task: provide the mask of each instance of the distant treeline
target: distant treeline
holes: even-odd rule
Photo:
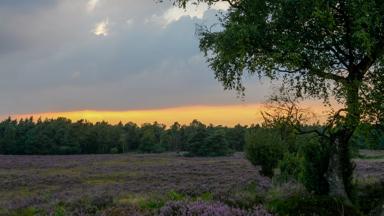
[[[35,121],[31,118],[27,119],[15,120],[8,118],[0,123],[0,154],[95,154],[137,152],[155,153],[167,151],[183,151],[190,152],[197,155],[207,156],[224,155],[234,151],[242,151],[244,146],[244,135],[248,126],[237,125],[232,128],[220,126],[206,125],[196,120],[187,125],[182,125],[175,123],[168,128],[164,125],[156,122],[150,124],[148,123],[139,126],[134,123],[112,125],[105,122],[91,123],[85,120],[73,122],[65,118],[40,120]]]
[[[225,155],[235,151],[243,151],[245,143],[245,136],[248,131],[262,128],[258,125],[247,126],[237,125],[233,127],[206,125],[196,120],[192,121],[189,125],[182,125],[175,123],[168,128],[164,125],[156,122],[152,123],[147,123],[140,126],[134,123],[112,125],[105,122],[91,123],[85,120],[73,122],[65,118],[40,120],[35,121],[31,118],[27,119],[15,120],[8,118],[0,123],[0,154],[15,154],[19,155],[28,154],[96,154],[133,152],[156,153],[171,151],[187,152],[192,155],[207,156],[212,156]],[[354,139],[355,146],[359,148],[384,149],[384,137],[382,131],[365,125],[359,130]]]

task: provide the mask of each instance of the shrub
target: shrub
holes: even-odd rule
[[[182,194],[175,191],[171,191],[167,194],[167,198],[170,200],[175,201],[180,201],[184,199],[185,199],[185,195]]]
[[[265,192],[259,190],[258,185],[255,183],[251,183],[245,187],[240,189],[231,190],[227,192],[220,194],[214,198],[230,206],[243,209],[252,209],[256,204],[260,204],[264,201]]]
[[[236,208],[233,208],[219,202],[203,202],[200,201],[191,203],[185,202],[170,202],[165,205],[160,211],[160,216],[194,216],[198,215],[221,216],[267,216],[271,215],[263,208],[259,206],[254,209],[250,212]]]
[[[300,153],[303,157],[301,174],[299,178],[300,182],[304,184],[308,191],[313,192],[319,195],[323,195],[328,194],[329,186],[325,175],[327,171],[328,167],[329,159],[329,155],[328,151],[327,144],[323,144],[318,138],[313,138],[311,139],[306,138],[306,144],[301,144]]]
[[[112,207],[107,209],[103,211],[101,215],[104,216],[139,216],[148,215],[144,213],[143,212],[143,211],[134,206],[124,206],[120,207]]]
[[[368,215],[377,215],[371,213],[375,213],[371,211],[383,211],[384,197],[384,183],[379,181],[376,182],[367,184],[361,184],[357,185],[358,190],[357,197],[357,204],[362,212]]]
[[[247,159],[254,165],[261,165],[261,169],[260,173],[265,176],[272,177],[274,173],[274,168],[276,168],[280,159],[282,159],[285,151],[284,145],[277,131],[272,129],[260,128],[255,128],[248,131],[245,138],[246,142],[245,150]]]
[[[164,206],[165,202],[165,201],[164,197],[157,196],[155,195],[156,196],[152,196],[139,200],[137,203],[138,207],[143,210],[148,211],[155,211],[159,209]]]
[[[65,216],[66,214],[65,208],[64,208],[60,206],[56,207],[54,210],[53,208],[53,212],[52,212],[48,215],[57,216]]]
[[[110,149],[110,153],[113,154],[118,154],[119,153],[119,149],[115,147],[114,147]]]
[[[69,212],[71,212],[71,215],[95,215],[101,211],[113,205],[113,197],[109,195],[106,194],[93,197],[83,197],[80,199],[73,202],[67,203],[62,203],[62,207]]]
[[[282,216],[289,215],[308,215],[331,216],[339,215],[358,216],[362,216],[362,214],[356,209],[350,206],[343,204],[343,201],[326,196],[300,195],[296,195],[291,197],[283,199],[279,199],[273,200],[268,203],[268,207],[272,212]]]
[[[288,153],[288,152],[284,154],[283,159],[279,161],[278,166],[280,173],[277,177],[276,180],[279,182],[288,182],[292,180],[297,181],[299,180],[299,177],[302,171],[302,166],[303,160],[302,156],[296,153]]]
[[[21,209],[17,209],[10,214],[12,216],[33,216],[39,213],[38,212],[35,208],[23,208]]]

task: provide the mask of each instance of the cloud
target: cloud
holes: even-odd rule
[[[86,10],[89,12],[93,12],[96,8],[100,0],[89,0],[87,3]]]
[[[93,28],[93,33],[97,36],[107,36],[109,33],[109,23],[108,19],[105,20],[100,22],[96,24],[94,30]]]
[[[191,3],[187,3],[187,9],[183,9],[178,7],[171,7],[167,10],[161,15],[154,14],[151,18],[147,19],[147,23],[152,22],[160,24],[161,26],[165,28],[166,27],[170,24],[178,21],[183,17],[188,17],[192,19],[196,18],[197,19],[203,19],[204,16],[207,11],[211,9],[216,10],[225,11],[229,9],[229,4],[225,2],[219,2],[209,6],[207,4],[203,3],[196,5]]]
[[[41,0],[35,0],[41,4],[32,6],[31,1],[21,0],[35,9],[26,13],[18,13],[21,7],[27,7],[18,1],[8,0],[9,7],[0,7],[0,30],[0,116],[15,113],[46,112],[80,110],[84,109],[109,110],[145,109],[200,104],[226,104],[241,103],[234,92],[224,92],[222,86],[214,78],[214,74],[208,67],[198,48],[198,39],[195,35],[195,24],[206,19],[215,22],[214,11],[209,9],[201,15],[205,8],[196,10],[194,6],[187,12],[175,10],[170,3],[157,4],[153,1],[131,0],[127,1],[115,0],[101,1],[96,8],[102,6],[102,10],[94,9],[90,14],[85,12],[85,4],[90,1],[56,0],[48,0],[56,4],[45,3]],[[259,85],[252,79],[246,83],[250,93],[246,97],[247,102],[259,102],[264,100],[265,87]],[[169,22],[165,28],[154,22],[145,24],[145,19],[157,14],[160,18],[168,11]],[[162,17],[161,23],[166,23]],[[99,40],[105,36],[105,40]]]
[[[126,22],[127,25],[129,26],[133,25],[134,21],[133,19],[127,19]]]
[[[167,10],[162,16],[162,17],[165,21],[167,25],[173,22],[180,20],[181,17],[187,16],[191,18],[195,18],[202,19],[206,10],[207,10],[207,7],[203,6],[196,6],[194,9],[191,4],[187,6],[191,8],[192,9],[186,10],[177,7],[173,7]]]
[[[230,7],[230,5],[226,2],[218,2],[212,5],[212,9],[224,11],[227,11]]]
[[[5,8],[9,10],[13,10],[15,12],[19,12],[21,11],[25,13],[26,12],[30,12],[35,10],[39,10],[44,8],[51,7],[55,6],[58,2],[60,0],[32,0],[34,1],[28,0],[1,0],[0,3],[0,8]]]

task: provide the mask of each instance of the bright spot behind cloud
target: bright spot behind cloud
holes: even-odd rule
[[[127,21],[126,19],[126,24],[129,26],[133,25],[134,21],[133,19],[128,19]]]
[[[87,4],[87,8],[86,6],[88,12],[90,12],[94,11],[96,7],[99,2],[99,0],[89,0]]]
[[[109,25],[108,20],[105,20],[96,24],[94,29],[93,32],[95,35],[100,36],[107,36],[109,34],[108,23]]]

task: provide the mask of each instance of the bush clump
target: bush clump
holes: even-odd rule
[[[363,184],[357,185],[358,190],[357,197],[357,204],[362,212],[365,214],[374,215],[380,215],[378,214],[372,214],[376,211],[383,211],[384,197],[384,182],[382,182],[378,181],[373,183],[367,184]]]
[[[313,138],[311,139],[306,139],[306,144],[301,144],[300,153],[303,157],[302,165],[302,169],[300,177],[300,182],[306,187],[308,191],[312,192],[318,195],[324,195],[328,194],[329,186],[326,178],[326,174],[328,167],[329,159],[329,155],[327,145],[323,143],[318,139]]]
[[[362,216],[362,214],[356,209],[354,207],[343,204],[343,201],[333,198],[326,196],[303,195],[298,194],[284,199],[279,199],[273,200],[268,203],[268,207],[272,212],[282,216],[289,215],[307,215],[330,216],[340,215],[357,216]]]
[[[274,173],[274,169],[277,167],[278,163],[283,157],[285,151],[284,149],[285,147],[283,142],[279,135],[277,130],[266,128],[256,128],[249,131],[246,135],[245,139],[246,143],[245,150],[247,159],[254,165],[261,165],[261,169],[260,173],[265,176],[272,177]]]
[[[298,181],[300,176],[302,172],[303,161],[303,157],[299,154],[286,152],[283,157],[283,159],[278,162],[278,167],[280,171],[280,174],[275,179],[279,182],[283,182]]]

